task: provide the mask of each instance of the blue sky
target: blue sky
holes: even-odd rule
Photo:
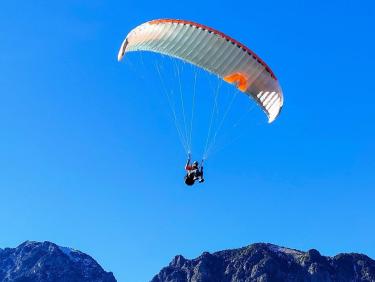
[[[0,199],[1,247],[13,247],[26,240],[47,240],[87,252],[100,262],[106,270],[113,271],[119,281],[148,281],[178,253],[192,259],[202,252],[243,246],[256,242],[269,242],[303,250],[315,247],[327,256],[341,252],[363,252],[375,258],[375,173],[375,129],[373,124],[375,100],[373,87],[375,43],[373,33],[374,4],[370,1],[246,1],[239,4],[197,1],[179,4],[174,1],[68,1],[10,1],[0,4]],[[247,116],[241,128],[241,138],[209,159],[206,166],[206,184],[187,189],[182,182],[184,157],[154,66],[159,57],[129,55],[129,60],[119,64],[116,59],[118,49],[127,32],[140,23],[157,18],[178,18],[196,21],[223,31],[247,45],[267,62],[279,78],[285,95],[285,106],[278,120],[270,126],[256,109]],[[202,111],[209,107],[203,78],[198,94]],[[238,110],[244,110],[243,103],[238,103]]]

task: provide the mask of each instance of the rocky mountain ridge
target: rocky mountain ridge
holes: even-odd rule
[[[242,248],[211,253],[206,252],[197,258],[189,260],[180,255],[175,257],[168,266],[162,269],[150,282],[375,282],[375,261],[365,255],[352,253],[348,254],[339,254],[333,257],[323,256],[316,250],[312,249],[306,252],[264,243],[258,243]]]

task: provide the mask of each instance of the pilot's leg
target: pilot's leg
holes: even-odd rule
[[[204,182],[203,173],[203,168],[202,166],[199,172],[199,181],[200,183]]]

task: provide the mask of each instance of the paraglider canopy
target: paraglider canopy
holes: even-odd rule
[[[174,19],[159,19],[147,22],[136,27],[128,34],[122,44],[118,54],[118,60],[122,59],[126,52],[137,51],[149,51],[158,53],[181,59],[206,70],[218,76],[228,83],[234,84],[239,90],[253,98],[265,113],[267,115],[269,123],[273,122],[279,114],[283,105],[283,96],[281,88],[275,75],[267,64],[257,55],[247,47],[236,40],[217,30],[201,24],[189,21]]]

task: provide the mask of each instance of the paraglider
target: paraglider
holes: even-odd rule
[[[184,180],[185,178],[185,184],[189,186],[191,186],[198,180],[199,184],[200,183],[204,182],[203,171],[203,160],[200,165],[199,165],[198,161],[194,161],[192,165],[190,165],[191,157],[189,153],[188,158],[185,166],[186,174]]]
[[[268,122],[272,123],[278,116],[283,105],[283,94],[278,80],[269,66],[257,55],[243,44],[219,31],[204,25],[190,21],[174,19],[157,19],[142,24],[134,28],[126,37],[122,44],[118,54],[118,61],[122,59],[127,52],[146,51],[157,53],[182,60],[215,75],[222,80],[233,85],[241,92],[252,98],[268,117]],[[203,183],[203,164],[194,163],[190,167],[190,154],[185,168],[187,172],[185,179],[185,184],[192,185],[197,180]],[[188,138],[192,134],[183,134],[179,131],[180,138]],[[189,145],[192,140],[186,140],[185,144]],[[190,152],[190,148],[185,147],[186,153]],[[208,156],[205,150],[203,160]]]

